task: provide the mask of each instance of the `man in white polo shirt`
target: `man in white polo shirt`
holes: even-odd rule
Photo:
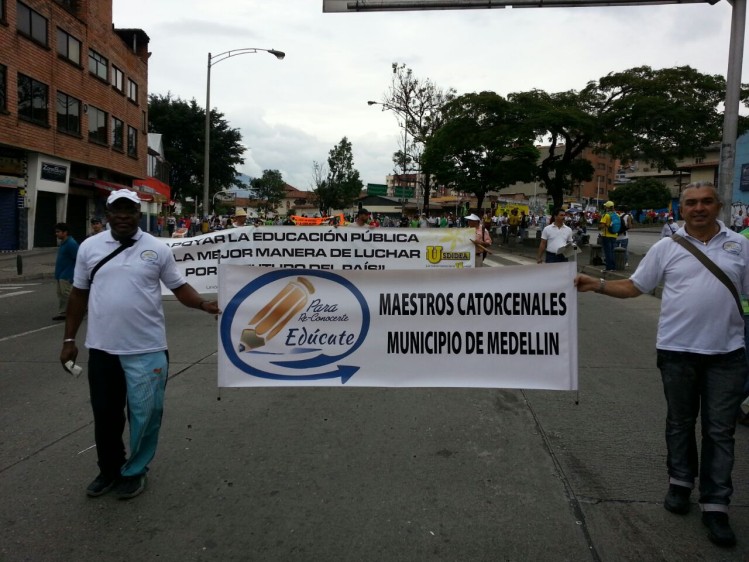
[[[661,373],[667,405],[666,435],[669,488],[663,506],[672,513],[685,514],[690,510],[690,493],[699,474],[699,503],[709,539],[719,546],[732,546],[737,541],[728,521],[728,507],[733,490],[731,475],[734,462],[734,435],[739,407],[743,397],[743,387],[749,373],[744,348],[744,319],[731,290],[685,248],[671,238],[662,238],[648,252],[630,279],[609,282],[583,275],[576,277],[578,291],[593,291],[619,298],[636,297],[663,285],[662,300],[657,339],[657,363]],[[685,188],[681,196],[681,211],[686,224],[676,232],[720,267],[739,293],[749,294],[749,240],[729,229],[717,219],[722,205],[716,188],[709,182],[694,182]],[[698,454],[695,425],[700,414],[702,425],[701,449]]]
[[[562,248],[573,243],[573,234],[571,228],[565,225],[566,212],[561,208],[557,208],[552,211],[552,223],[543,229],[537,256],[537,263],[541,263],[545,260],[546,263],[551,263],[566,262],[569,260],[563,255],[556,253]]]
[[[85,240],[80,246],[66,318],[65,332],[60,359],[63,364],[77,359],[76,334],[88,309],[88,322],[85,344],[89,351],[89,384],[100,473],[86,490],[90,497],[100,496],[111,490],[121,499],[135,497],[145,489],[147,466],[155,454],[162,417],[164,393],[168,372],[167,345],[160,282],[170,289],[182,304],[213,314],[219,314],[217,302],[204,300],[178,271],[171,250],[165,244],[139,228],[140,200],[134,191],[123,189],[111,193],[107,201],[107,218],[110,230]],[[125,426],[125,406],[130,430],[130,455],[127,459],[122,436]]]

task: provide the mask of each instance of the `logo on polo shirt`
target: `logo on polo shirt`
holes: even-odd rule
[[[727,241],[722,246],[723,250],[729,253],[736,255],[740,255],[741,251],[741,246],[738,242],[732,241]]]
[[[143,262],[153,263],[158,261],[158,255],[155,251],[151,250],[145,250],[141,252],[140,257]]]

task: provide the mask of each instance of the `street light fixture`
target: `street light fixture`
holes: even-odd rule
[[[259,52],[266,52],[283,61],[286,53],[272,49],[252,48],[242,48],[227,51],[213,56],[210,52],[208,53],[207,66],[207,71],[205,131],[204,156],[203,203],[203,215],[207,216],[209,212],[209,183],[210,165],[209,161],[210,147],[210,89],[211,67],[216,64],[231,57],[246,54],[253,54]]]
[[[404,119],[403,130],[404,128],[404,140],[402,166],[402,172],[404,181],[408,182],[407,175],[407,124]],[[382,106],[382,111],[389,110],[395,110],[395,108],[389,104],[370,100],[366,102],[369,106],[378,105]],[[403,199],[405,198],[405,190],[404,186],[401,186],[402,191],[401,195],[402,203],[404,203]],[[402,206],[402,212],[406,211]]]

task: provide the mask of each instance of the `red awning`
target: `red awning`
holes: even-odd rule
[[[144,188],[140,186],[130,186],[102,180],[85,180],[73,178],[70,183],[77,186],[84,187],[92,187],[106,192],[110,192],[122,189],[128,189],[136,192],[141,201],[147,202],[151,202],[155,200],[154,194],[149,192],[149,188]]]
[[[145,193],[157,194],[163,196],[166,200],[170,199],[171,193],[171,189],[169,185],[154,177],[150,177],[143,179],[139,179],[133,180],[133,184],[136,189]]]

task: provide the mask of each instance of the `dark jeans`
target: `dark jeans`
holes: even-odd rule
[[[617,239],[612,237],[601,236],[601,244],[603,249],[605,261],[605,270],[615,270],[615,257],[614,250],[616,243]]]
[[[731,475],[734,462],[734,435],[739,406],[743,397],[743,386],[749,371],[744,348],[725,354],[713,355],[657,350],[657,365],[661,372],[667,405],[666,436],[668,473],[672,483],[688,485],[699,475],[700,503],[705,511],[725,511],[733,491]],[[701,414],[701,450],[698,469],[698,453],[695,428],[697,417]]]
[[[568,262],[568,258],[562,255],[546,251],[545,256],[545,263],[553,263]]]
[[[88,373],[91,403],[94,416],[94,426],[98,463],[101,473],[111,476],[119,476],[121,468],[125,463],[126,457],[123,439],[123,433],[125,425],[125,410],[127,391],[124,373],[117,356],[95,349],[89,349],[89,368]]]

